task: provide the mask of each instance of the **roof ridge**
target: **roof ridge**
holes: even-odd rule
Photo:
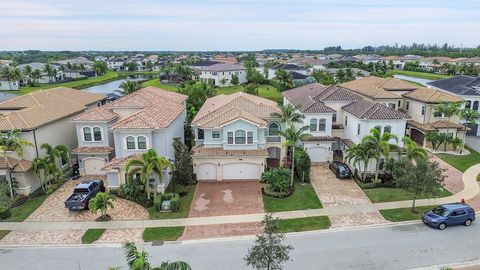
[[[362,118],[365,117],[367,118],[371,116],[375,112],[379,109],[378,108],[376,105],[378,103],[373,102],[368,108],[365,112],[365,113],[362,114]],[[373,112],[369,113],[370,111],[373,107],[376,107]]]

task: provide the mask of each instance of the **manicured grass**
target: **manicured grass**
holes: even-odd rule
[[[299,183],[295,183],[296,187],[295,192],[291,196],[284,198],[276,198],[264,195],[263,194],[263,199],[264,207],[266,212],[278,212],[309,209],[314,209],[323,208],[311,184],[307,184],[303,185]]]
[[[160,241],[174,241],[181,237],[183,234],[185,227],[154,227],[152,228],[145,228],[142,237],[145,242]]]
[[[105,231],[105,229],[88,229],[84,234],[82,237],[81,242],[82,240],[82,244],[90,244],[94,242],[100,238]]]
[[[363,189],[364,192],[370,200],[370,201],[374,203],[387,202],[397,201],[412,200],[413,198],[412,193],[405,190],[401,188],[390,188],[382,187],[384,188],[379,188]],[[447,189],[443,189],[438,191],[437,197],[446,197],[452,195]],[[416,199],[423,199],[427,198],[423,196]]]
[[[150,219],[166,219],[185,218],[187,217],[192,203],[196,186],[194,185],[186,186],[178,185],[177,183],[175,191],[177,193],[185,191],[187,192],[187,195],[183,197],[180,197],[179,201],[180,203],[180,207],[179,211],[175,212],[157,212],[153,206],[148,208],[149,215]],[[166,191],[171,192],[171,189]]]
[[[388,70],[386,74],[387,76],[396,75],[402,75],[431,80],[436,80],[443,79],[451,77],[452,76],[447,75],[431,73],[402,70]]]
[[[41,205],[47,197],[47,195],[39,195],[41,196],[30,198],[26,201],[26,202],[19,206],[14,208],[11,208],[11,212],[12,216],[6,219],[0,221],[9,222],[22,222]]]
[[[408,208],[401,208],[393,209],[379,210],[383,217],[388,220],[394,222],[408,221],[413,220],[417,220],[421,219],[422,215],[425,211],[428,211],[434,208],[435,206],[431,205],[433,206],[424,206],[416,207],[416,209],[418,213],[414,213],[412,212],[410,207]]]
[[[327,229],[331,226],[331,222],[327,216],[320,216],[316,217],[299,218],[291,219],[279,220],[279,226],[277,232],[285,233],[290,232],[294,232],[307,231],[316,230]]]
[[[154,79],[149,80],[142,83],[142,86],[146,87],[147,86],[152,86],[160,88],[166,90],[177,92],[178,90],[178,85],[176,84],[169,84],[161,83],[159,79],[158,78],[154,78]]]
[[[281,94],[274,86],[268,85],[260,85],[258,91],[259,89],[259,96],[278,102],[283,100],[283,96]],[[221,87],[217,88],[217,93],[218,95],[222,94],[226,94],[226,95],[244,90],[242,85],[237,85],[239,86]]]
[[[476,164],[480,163],[480,153],[477,152],[470,148],[466,147],[470,152],[470,154],[465,156],[452,155],[446,154],[437,154],[437,156],[449,164],[461,171],[464,172],[470,167]]]
[[[63,83],[55,84],[41,84],[40,86],[32,87],[28,86],[20,88],[20,91],[12,91],[12,93],[18,93],[22,95],[41,89],[47,89],[57,87],[68,87],[78,89],[82,89],[96,85],[106,83],[117,79],[121,76],[116,72],[112,71],[108,71],[106,74],[91,78]]]
[[[4,238],[10,231],[8,230],[0,230],[0,240]]]

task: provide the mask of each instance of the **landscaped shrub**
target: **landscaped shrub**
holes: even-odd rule
[[[183,185],[187,185],[194,184],[196,179],[193,172],[193,161],[191,156],[190,151],[186,145],[182,143],[181,138],[174,138],[173,146],[174,148],[175,161],[174,178],[176,182]]]
[[[289,188],[287,191],[283,192],[276,192],[271,189],[271,186],[267,185],[266,187],[262,188],[262,190],[263,194],[264,194],[271,197],[280,198],[284,198],[289,196],[292,195],[295,190],[295,186]]]
[[[180,207],[179,200],[180,196],[176,193],[162,193],[154,198],[154,205],[157,212],[158,212],[162,211],[161,206],[164,201],[170,201],[170,206],[172,211],[174,212],[178,211],[179,207]]]
[[[161,196],[155,196],[154,199],[153,204],[155,208],[156,211],[159,212],[161,211],[161,205],[162,199],[161,201]]]
[[[309,183],[310,181],[310,175],[311,161],[309,156],[307,152],[301,148],[296,148],[295,151],[295,166],[294,170],[295,174],[300,181]]]
[[[9,207],[0,207],[0,219],[5,219],[10,217],[11,216],[11,212]]]
[[[264,194],[274,197],[286,197],[292,194],[294,189],[290,186],[291,182],[291,170],[287,168],[276,168],[268,171],[265,171],[262,175],[262,181],[268,185],[264,189]]]

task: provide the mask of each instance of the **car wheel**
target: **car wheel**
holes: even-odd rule
[[[470,226],[472,224],[472,220],[471,219],[467,219],[464,223],[465,226]]]
[[[444,230],[446,228],[446,224],[445,223],[441,223],[438,225],[438,229],[440,230]]]

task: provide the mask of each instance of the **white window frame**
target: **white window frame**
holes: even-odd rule
[[[276,137],[281,135],[279,133],[281,130],[281,128],[279,123],[275,122],[271,122],[268,126],[268,136],[272,137]],[[270,126],[273,125],[275,125],[273,124],[277,125],[278,129],[277,134],[271,134],[270,131]]]
[[[211,139],[215,139],[216,140],[221,139],[221,131],[219,130],[212,130],[211,133]],[[214,137],[214,133],[218,133],[218,137]]]
[[[232,131],[228,131],[227,134],[227,144],[230,145],[252,145],[254,142],[254,134],[253,130],[235,129],[237,130]],[[237,137],[236,134],[237,131],[243,131],[245,134],[245,143],[237,143],[236,138]],[[233,136],[233,143],[229,143],[228,140],[228,135],[230,132]],[[248,143],[248,134],[251,133],[252,135],[252,143]]]
[[[131,135],[129,135],[125,137],[125,149],[128,150],[132,151],[133,150],[137,150],[136,145],[136,140],[135,136]],[[130,138],[130,136],[133,140],[133,144],[134,146],[133,148],[129,148],[128,145],[129,141],[128,143],[128,138]]]
[[[318,131],[323,132],[327,131],[326,130],[327,124],[327,120],[324,118],[320,118],[318,121]],[[322,119],[324,122],[323,126],[324,126],[322,130],[321,127],[321,123]]]
[[[148,143],[147,143],[148,141],[147,137],[142,135],[138,135],[140,136],[137,136],[136,141],[136,146],[138,150],[144,150],[148,149]],[[140,148],[139,143],[139,138],[141,137],[145,138],[145,148]]]
[[[92,141],[97,142],[103,142],[104,138],[103,134],[103,130],[102,128],[98,126],[93,126],[91,130],[92,130]],[[94,129],[97,128],[100,130],[100,140],[95,140],[95,133]]]
[[[309,122],[309,131],[313,132],[318,131],[318,119],[316,118],[311,118]],[[315,127],[312,131],[312,126],[314,123]]]
[[[91,127],[89,126],[83,126],[81,130],[82,134],[82,138],[84,142],[93,142],[93,131]],[[86,140],[85,135],[85,129],[87,129],[87,127],[90,131],[91,140],[90,138],[90,140]]]

